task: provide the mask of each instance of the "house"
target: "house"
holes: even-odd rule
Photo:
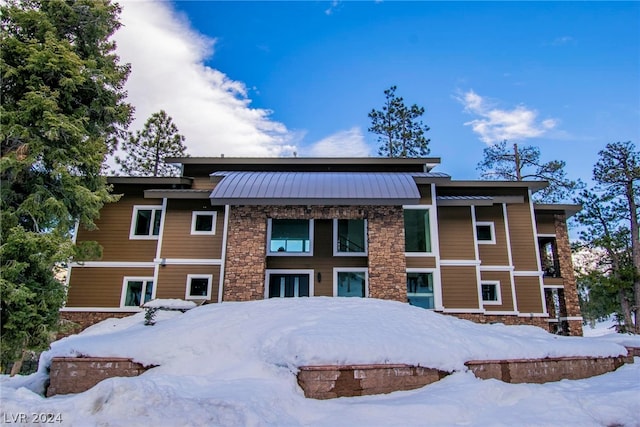
[[[108,317],[129,315],[148,299],[179,298],[204,303],[252,300],[277,297],[366,297],[390,299],[484,323],[529,324],[573,335],[582,335],[582,324],[565,220],[578,211],[579,205],[534,205],[530,195],[547,184],[543,182],[458,181],[432,169],[441,161],[437,158],[215,158],[186,157],[166,159],[182,166],[182,177],[111,177],[108,181],[123,198],[102,208],[97,231],[77,230],[77,241],[92,240],[103,246],[103,259],[72,264],[68,277],[68,298],[61,316],[84,327]]]

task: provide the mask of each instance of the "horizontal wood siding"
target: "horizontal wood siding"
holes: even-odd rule
[[[162,206],[162,199],[144,199],[141,192],[138,196],[125,195],[118,202],[107,204],[100,210],[100,218],[96,221],[97,229],[89,231],[80,227],[78,231],[77,241],[96,241],[103,247],[103,255],[100,261],[141,261],[152,262],[156,253],[157,240],[147,240],[129,239],[133,210],[133,205],[145,205]]]
[[[333,235],[332,233],[333,221],[326,219],[316,219],[314,222],[314,256],[273,256],[267,257],[267,269],[310,269],[314,270],[314,296],[333,296],[333,268],[338,267],[350,267],[367,268],[368,264],[368,258],[361,256],[357,257],[345,256],[333,257]],[[319,272],[322,280],[318,283],[317,276]]]
[[[539,281],[538,277],[515,277],[515,286],[518,309],[520,313],[542,313],[542,304]]]
[[[130,268],[116,267],[118,268],[72,267],[71,272],[66,307],[97,307],[116,308],[120,306],[120,302],[124,277],[153,277],[154,273],[154,268]]]
[[[459,207],[442,206],[438,208],[438,219],[440,250],[441,259],[447,260],[451,259],[460,260],[458,259],[470,260],[475,259],[474,238],[474,231],[472,225],[471,211],[469,206]]]
[[[540,234],[556,234],[555,225],[555,219],[553,214],[543,213],[545,214],[536,213],[537,232]]]
[[[158,283],[156,293],[156,297],[162,299],[185,299],[187,284],[187,274],[210,274],[213,276],[212,280],[211,297],[207,302],[217,302],[219,285],[220,266],[202,265],[166,265],[159,268]]]
[[[213,189],[215,185],[211,180],[211,178],[207,176],[208,177],[194,177],[192,183],[191,189],[198,190],[211,190]]]
[[[224,209],[220,207],[212,207],[208,199],[200,200],[186,200],[177,199],[168,200],[168,204],[163,233],[161,257],[170,258],[213,259],[220,259],[222,255],[222,246],[224,226]],[[191,235],[192,211],[216,211],[216,233],[212,235]]]
[[[496,240],[496,244],[479,244],[478,246],[480,259],[483,265],[499,265],[504,266],[509,265],[508,249],[504,219],[502,205],[495,205],[491,206],[476,206],[476,221],[481,222],[493,222]]]
[[[435,257],[406,257],[406,268],[436,268],[436,261]]]
[[[530,209],[528,203],[523,204],[511,204],[507,205],[510,237],[513,263],[516,271],[538,271],[537,257],[533,227]]]
[[[478,292],[478,286],[476,272],[476,268],[472,266],[441,266],[441,273],[443,305],[447,309],[479,309]]]
[[[427,184],[423,185],[418,185],[418,189],[420,193],[420,199],[419,204],[426,205],[432,204],[431,186],[430,184]]]
[[[500,281],[500,289],[502,301],[502,305],[484,305],[485,310],[490,311],[513,311],[514,309],[511,287],[511,277],[509,271],[483,271],[480,278],[484,281]]]

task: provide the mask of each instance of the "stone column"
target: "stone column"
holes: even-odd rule
[[[407,303],[406,280],[406,270],[403,210],[401,206],[380,206],[370,208],[368,222],[369,282],[369,295],[374,298],[395,300]]]
[[[245,301],[263,299],[265,290],[266,242],[266,235],[267,219],[263,208],[256,206],[235,206],[230,207],[228,228],[223,297],[223,301]]]
[[[564,288],[564,305],[566,308],[566,316],[572,318],[581,317],[577,287],[571,255],[571,251],[566,223],[566,215],[562,214],[554,214],[555,223],[556,241],[560,266],[560,270]],[[583,334],[581,320],[568,320],[569,330],[569,335],[580,336]]]

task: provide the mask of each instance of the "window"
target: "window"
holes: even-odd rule
[[[305,255],[312,255],[312,250],[313,220],[283,219],[269,219],[268,224],[268,231],[269,241],[268,243],[269,255],[288,255],[292,254]]]
[[[482,301],[484,305],[500,305],[502,304],[501,300],[500,283],[496,281],[495,282],[483,281],[481,283]]]
[[[476,235],[478,244],[495,244],[496,242],[495,238],[494,223],[492,222],[476,222]]]
[[[123,290],[121,298],[121,307],[138,307],[146,302],[151,300],[153,295],[153,278],[138,278],[124,277]]]
[[[310,278],[310,274],[304,273],[268,273],[268,298],[309,297],[311,293]]]
[[[192,211],[191,235],[197,235],[199,234],[204,235],[211,235],[215,234],[216,220],[217,215],[215,211]]]
[[[431,244],[429,210],[427,209],[404,209],[404,216],[405,238],[405,252],[430,253],[431,251]]]
[[[560,270],[560,266],[557,248],[557,244],[555,236],[539,236],[538,240],[539,246],[542,269],[545,277],[561,278]]]
[[[407,296],[409,304],[412,305],[428,309],[434,309],[433,276],[433,272],[407,272]]]
[[[187,277],[187,287],[185,297],[185,299],[204,299],[206,300],[211,298],[211,291],[212,275],[202,275],[189,274]]]
[[[340,268],[334,268],[334,296],[345,297],[366,297],[368,292],[368,273],[366,269]]]
[[[157,239],[159,234],[161,222],[162,210],[162,206],[134,206],[133,210],[131,230],[130,231],[130,239]]]
[[[341,255],[363,256],[367,254],[366,219],[334,219],[334,255]]]

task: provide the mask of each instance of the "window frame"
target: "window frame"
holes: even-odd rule
[[[480,283],[480,295],[482,299],[482,305],[502,305],[501,286],[500,281],[494,280],[482,280]],[[495,286],[497,299],[495,301],[491,300],[484,300],[482,289],[482,285],[491,285]]]
[[[434,210],[432,205],[403,205],[403,231],[405,235],[403,246],[404,246],[404,252],[406,257],[415,257],[434,256],[434,224],[436,220],[434,217],[435,208]],[[428,212],[429,224],[429,237],[431,250],[427,252],[419,252],[407,251],[406,244],[406,226],[404,223],[404,210],[423,210]]]
[[[186,286],[185,295],[185,300],[210,300],[211,298],[213,274],[187,274]],[[201,295],[197,295],[195,296],[190,294],[191,288],[191,281],[194,279],[207,279],[207,294],[203,296]]]
[[[348,296],[338,296],[338,279],[339,273],[364,273],[365,283],[364,295],[362,298],[369,298],[369,286],[368,267],[333,267],[333,297],[350,297]]]
[[[129,240],[158,240],[161,233],[162,223],[162,216],[164,216],[164,211],[162,205],[134,205],[132,211],[132,217],[130,227]],[[149,230],[149,234],[143,235],[139,235],[135,234],[137,226],[138,214],[140,210],[152,210],[152,215]],[[160,228],[157,235],[153,235],[153,230],[157,215],[159,210],[160,214]]]
[[[476,242],[479,244],[496,244],[495,223],[492,221],[477,221],[475,224],[475,232]],[[480,240],[478,237],[478,227],[481,226],[486,226],[490,227],[491,239],[487,240]]]
[[[149,282],[152,284],[152,291],[151,296],[149,302],[155,298],[156,289],[154,285],[154,276],[124,276],[122,285],[121,289],[120,308],[140,308],[146,301],[144,301],[144,297],[146,294],[147,287]],[[136,306],[132,305],[125,305],[126,299],[126,294],[128,287],[129,282],[135,282],[137,281],[143,282],[143,287],[141,291],[141,304]]]
[[[268,218],[267,225],[267,256],[313,256],[314,248],[314,219],[296,218]],[[272,226],[273,220],[303,220],[308,222],[309,236],[309,252],[287,252],[285,251],[281,252],[275,251],[277,252],[271,252]]]
[[[192,211],[191,230],[190,235],[216,235],[217,218],[217,211]],[[196,224],[198,216],[212,216],[212,230],[208,231],[202,231],[196,230]]]
[[[277,297],[269,297],[269,291],[270,279],[272,274],[279,275],[309,275],[309,297],[301,296],[296,296],[291,298],[310,298],[315,296],[315,286],[314,277],[315,271],[312,269],[265,269],[265,284],[264,297],[265,299],[278,298],[287,298],[283,296]]]
[[[367,219],[361,218],[333,218],[333,256],[368,256],[368,223]],[[339,251],[339,243],[338,224],[340,220],[359,220],[363,221],[364,243],[364,252],[347,252]]]
[[[436,273],[436,269],[430,268],[407,268],[405,271],[405,288],[407,291],[407,303],[415,307],[421,308],[429,310],[435,310],[437,306],[436,291],[436,280],[437,278]],[[433,303],[433,308],[426,308],[419,306],[413,305],[409,303],[409,295],[419,297],[421,294],[428,297],[429,293],[409,293],[407,283],[409,274],[431,274],[432,289],[430,293]]]

